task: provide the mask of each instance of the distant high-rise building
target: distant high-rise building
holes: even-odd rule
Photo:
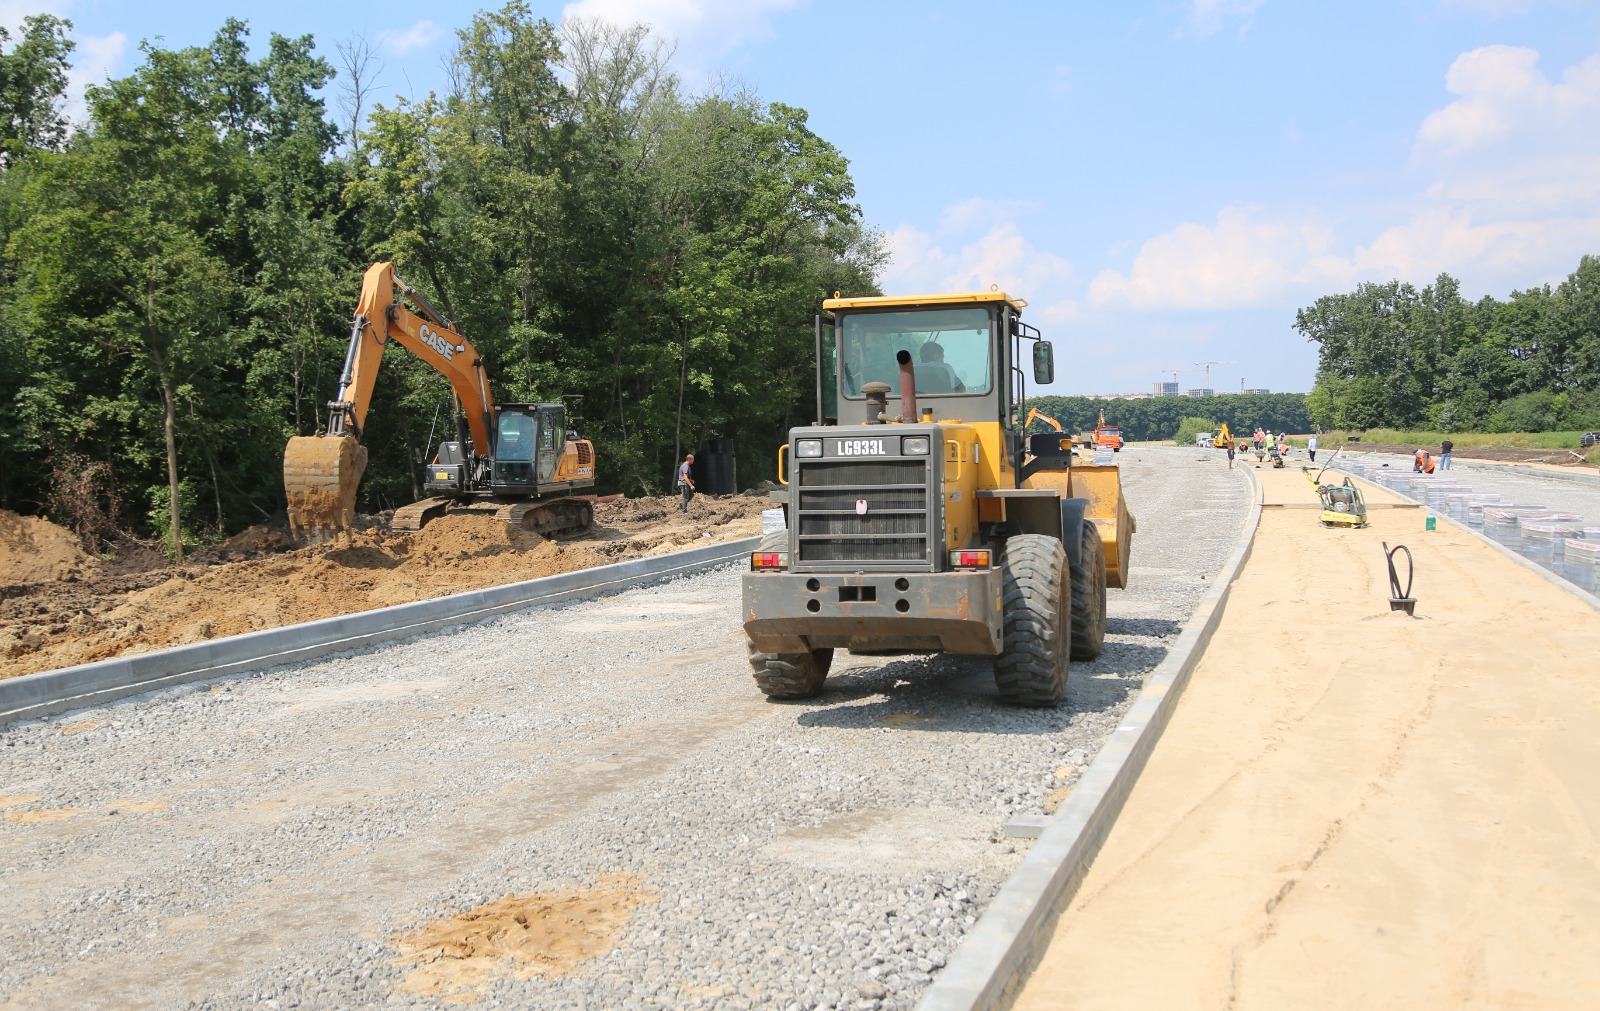
[[[1269,395],[1271,390],[1264,388],[1251,388],[1249,389],[1245,389],[1241,392],[1248,395]]]
[[[1152,393],[1156,397],[1174,397],[1179,395],[1179,384],[1176,382],[1158,382],[1153,385]]]
[[[1215,395],[1214,389],[1210,388],[1191,388],[1183,392],[1183,395],[1189,397],[1210,397]]]

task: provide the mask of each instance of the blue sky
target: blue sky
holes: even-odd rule
[[[677,43],[676,68],[692,90],[718,74],[811,113],[813,127],[850,157],[865,221],[886,233],[895,257],[881,281],[893,293],[998,285],[1031,301],[1027,317],[1058,344],[1058,393],[1143,391],[1164,378],[1199,387],[1209,359],[1213,388],[1310,389],[1316,351],[1292,330],[1295,309],[1366,280],[1428,282],[1441,270],[1459,277],[1469,298],[1561,280],[1585,253],[1600,253],[1600,4],[1591,0],[1410,0],[1291,3],[1286,0],[1162,0],[1128,3],[847,3],[836,0],[584,0],[530,4],[537,14],[645,22]],[[331,60],[335,43],[361,34],[378,47],[387,91],[419,95],[442,86],[441,60],[478,6],[398,1],[350,6],[285,0],[269,5],[68,0],[23,5],[0,0],[0,22],[46,8],[73,20],[80,49],[74,84],[128,72],[138,62],[138,40],[160,36],[170,46],[205,43],[229,13],[249,21],[258,48],[272,32],[314,35]]]

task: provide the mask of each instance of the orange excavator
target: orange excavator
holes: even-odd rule
[[[586,528],[593,522],[593,498],[571,493],[595,485],[594,445],[569,428],[564,403],[494,404],[481,357],[451,321],[396,276],[390,262],[372,264],[365,274],[336,400],[331,401],[326,433],[290,438],[284,454],[284,477],[292,536],[313,541],[353,528],[356,492],[367,462],[364,427],[382,353],[392,338],[448,377],[455,399],[456,438],[442,442],[427,469],[423,487],[433,496],[396,510],[390,526],[413,531],[448,511],[488,512],[511,524],[545,534]]]

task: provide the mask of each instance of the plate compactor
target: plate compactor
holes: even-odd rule
[[[1321,483],[1321,477],[1332,463],[1332,459],[1313,477],[1309,468],[1303,468],[1303,472],[1311,484],[1316,488],[1321,504],[1320,521],[1323,525],[1333,527],[1359,528],[1368,526],[1367,508],[1362,492],[1347,476],[1339,483]]]

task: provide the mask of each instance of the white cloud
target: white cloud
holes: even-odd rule
[[[1247,30],[1254,12],[1264,4],[1265,0],[1192,0],[1189,18],[1191,24],[1200,34],[1211,34],[1220,29],[1226,21],[1233,19],[1242,20],[1241,29]]]
[[[1079,322],[1082,318],[1081,305],[1067,293],[1075,271],[1067,259],[1031,244],[1016,221],[1035,207],[1028,202],[987,200],[976,196],[944,208],[933,233],[905,224],[886,235],[891,256],[881,280],[886,291],[906,293],[988,290],[991,285],[1030,302],[1029,321],[1046,328]]]
[[[773,38],[772,20],[778,15],[801,6],[808,0],[577,0],[564,6],[561,18],[599,20],[625,27],[638,23],[648,24],[660,38],[676,41],[679,55],[693,65],[713,62],[744,45]]]
[[[1418,127],[1412,168],[1425,179],[1368,238],[1338,234],[1325,214],[1312,210],[1237,205],[1220,210],[1214,224],[1184,223],[1143,242],[1127,270],[1102,270],[1088,286],[1089,305],[1143,310],[1236,308],[1318,293],[1360,281],[1399,278],[1423,284],[1445,270],[1477,290],[1500,293],[1566,275],[1600,235],[1600,53],[1567,69],[1557,84],[1540,72],[1536,50],[1492,45],[1460,55],[1446,73],[1446,87],[1459,98],[1427,116]]]
[[[979,197],[973,197],[942,209],[939,217],[938,232],[942,235],[959,235],[992,226],[999,222],[1013,222],[1020,216],[1037,207],[1036,202],[1024,201],[997,201]]]
[[[103,36],[78,36],[74,38],[77,47],[71,55],[72,65],[69,71],[64,110],[69,121],[79,125],[87,121],[87,109],[84,96],[87,86],[102,84],[117,70],[129,44],[126,35],[120,31]]]
[[[430,20],[423,18],[404,30],[385,29],[379,32],[376,40],[379,47],[397,57],[403,57],[415,50],[427,48],[444,36],[444,30]]]
[[[1565,71],[1561,84],[1552,83],[1538,67],[1539,53],[1531,48],[1494,45],[1464,53],[1452,64],[1446,76],[1446,89],[1461,97],[1426,117],[1417,135],[1418,154],[1451,156],[1478,149],[1517,132],[1536,138],[1571,129],[1600,109],[1600,53]]]
[[[951,253],[935,236],[905,224],[887,235],[892,261],[883,273],[886,287],[898,291],[984,290],[993,284],[1009,292],[1031,298],[1049,288],[1057,288],[1071,278],[1072,265],[1060,256],[1038,249],[1028,242],[1014,221],[1000,221],[979,235],[956,239]]]
[[[1338,270],[1336,258],[1329,256],[1335,234],[1317,212],[1273,215],[1256,206],[1236,205],[1219,211],[1215,224],[1184,223],[1143,243],[1126,275],[1107,268],[1095,277],[1089,287],[1089,301],[1095,306],[1122,306],[1143,309],[1185,308],[1216,309],[1255,304],[1292,284]]]

